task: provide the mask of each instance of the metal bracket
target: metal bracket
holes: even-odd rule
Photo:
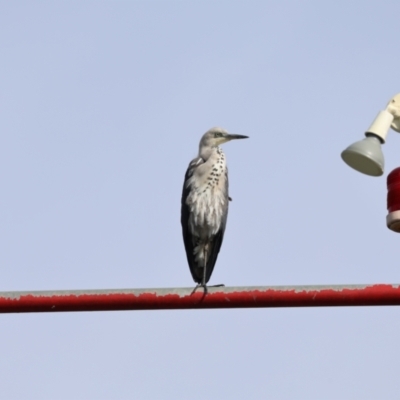
[[[394,116],[394,118],[391,124],[391,128],[396,131],[400,133],[400,93],[396,95],[389,101],[386,110],[389,112]]]

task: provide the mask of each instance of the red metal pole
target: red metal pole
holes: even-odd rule
[[[0,313],[46,312],[139,310],[234,308],[281,307],[315,307],[338,306],[381,306],[400,305],[400,285],[394,284],[375,284],[371,285],[301,286],[249,287],[210,287],[206,296],[200,288],[192,295],[193,288],[159,289],[134,289],[55,291],[17,292],[0,292]]]

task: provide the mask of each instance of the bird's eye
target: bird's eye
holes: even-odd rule
[[[216,139],[218,137],[222,137],[222,133],[218,132],[216,132],[215,135]]]

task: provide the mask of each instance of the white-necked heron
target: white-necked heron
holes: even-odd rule
[[[228,173],[225,156],[219,145],[234,139],[245,139],[249,136],[230,134],[222,128],[216,127],[206,132],[200,140],[198,156],[190,162],[185,175],[181,204],[181,220],[184,243],[188,262],[193,279],[197,284],[196,288],[201,286],[207,292],[207,284],[213,271],[222,243],[227,220],[229,202]]]

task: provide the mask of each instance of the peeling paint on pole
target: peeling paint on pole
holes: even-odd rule
[[[389,306],[400,305],[400,288],[398,284],[376,284],[368,285],[304,286],[246,287],[210,287],[207,296],[200,289],[192,295],[192,288],[160,289],[133,289],[58,291],[16,292],[0,292],[0,313],[49,312],[140,310],[202,309],[233,308],[314,307],[349,306]]]

